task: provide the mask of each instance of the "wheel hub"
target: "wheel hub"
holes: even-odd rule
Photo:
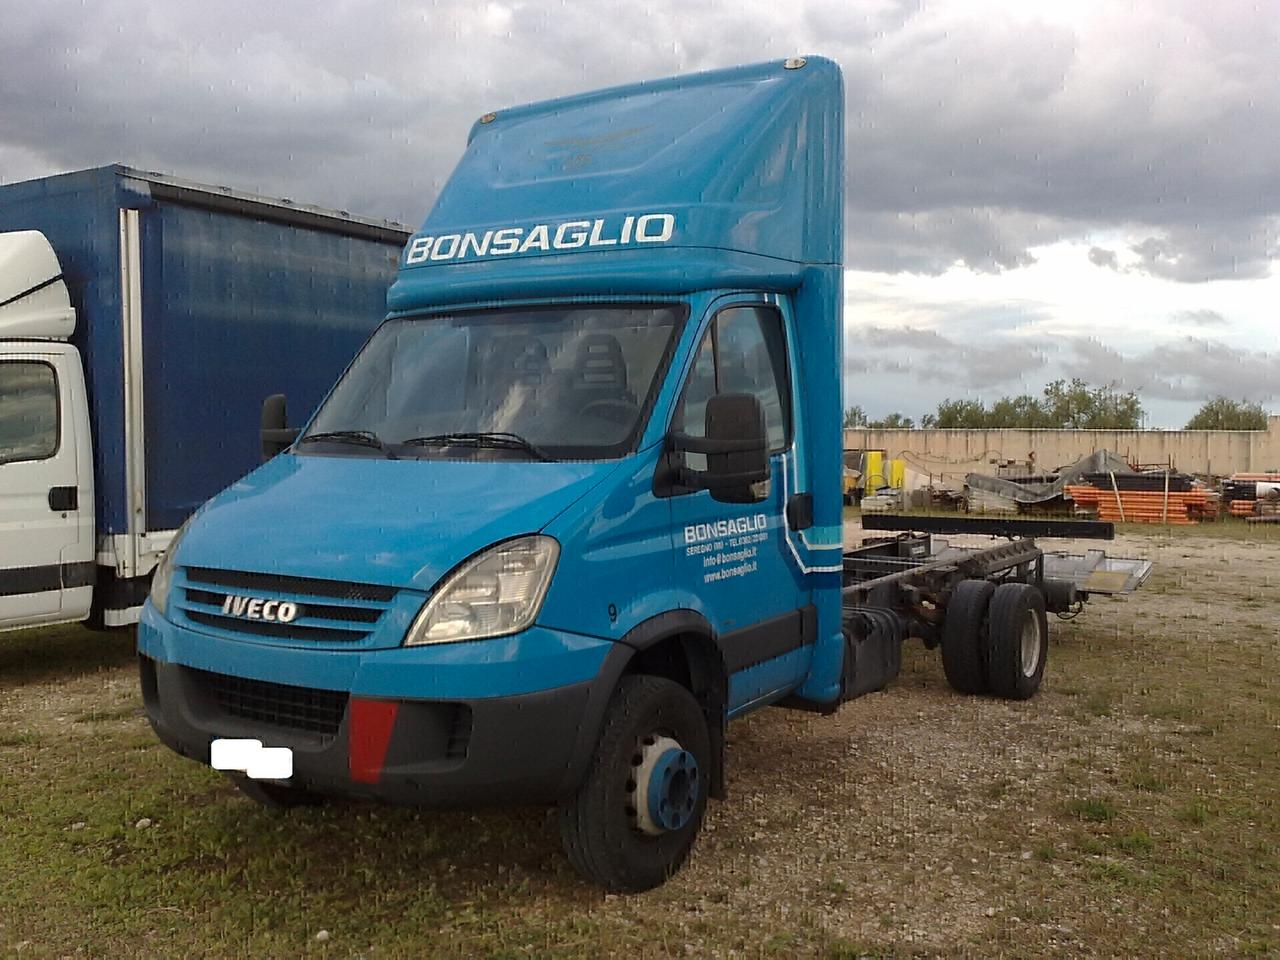
[[[629,798],[634,824],[640,831],[653,836],[681,829],[688,823],[696,807],[701,787],[700,771],[696,759],[675,740],[669,737],[653,735],[642,739],[634,760]]]
[[[1021,636],[1021,668],[1025,677],[1034,677],[1039,664],[1041,643],[1040,626],[1038,619],[1033,611],[1029,611],[1024,621]]]

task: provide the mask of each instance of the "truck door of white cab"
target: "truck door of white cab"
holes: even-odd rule
[[[92,598],[94,571],[94,531],[92,465],[86,391],[79,353],[69,344],[60,342],[0,341],[0,630],[38,624],[83,619],[88,615]]]

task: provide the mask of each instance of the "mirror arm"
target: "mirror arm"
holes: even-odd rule
[[[761,449],[762,445],[759,440],[748,439],[715,439],[691,436],[684,433],[674,432],[669,435],[671,446],[675,451],[711,455],[749,452]]]
[[[293,443],[298,437],[301,431],[300,427],[270,428],[261,430],[261,437],[264,441],[289,445]]]
[[[259,437],[262,461],[266,462],[294,442],[299,434],[299,429],[287,427],[286,398],[284,394],[273,394],[264,399],[261,411]]]

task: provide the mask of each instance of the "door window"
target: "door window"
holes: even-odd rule
[[[56,378],[52,365],[39,361],[0,361],[0,463],[46,459],[54,455],[58,448],[58,391]]]
[[[755,396],[763,408],[770,453],[781,453],[790,443],[792,416],[784,334],[781,316],[775,308],[762,306],[744,305],[726,308],[716,316],[703,338],[674,417],[674,429],[695,437],[705,437],[705,412],[708,400],[713,394],[746,393]],[[689,467],[702,470],[702,455],[688,454]]]

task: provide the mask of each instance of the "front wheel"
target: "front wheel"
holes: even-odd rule
[[[711,747],[707,721],[696,699],[683,687],[662,677],[628,676],[621,680],[608,710],[595,756],[576,795],[560,807],[559,816],[562,843],[571,862],[586,878],[612,892],[638,892],[658,886],[678,870],[685,861],[701,826],[707,801],[711,763]]]

